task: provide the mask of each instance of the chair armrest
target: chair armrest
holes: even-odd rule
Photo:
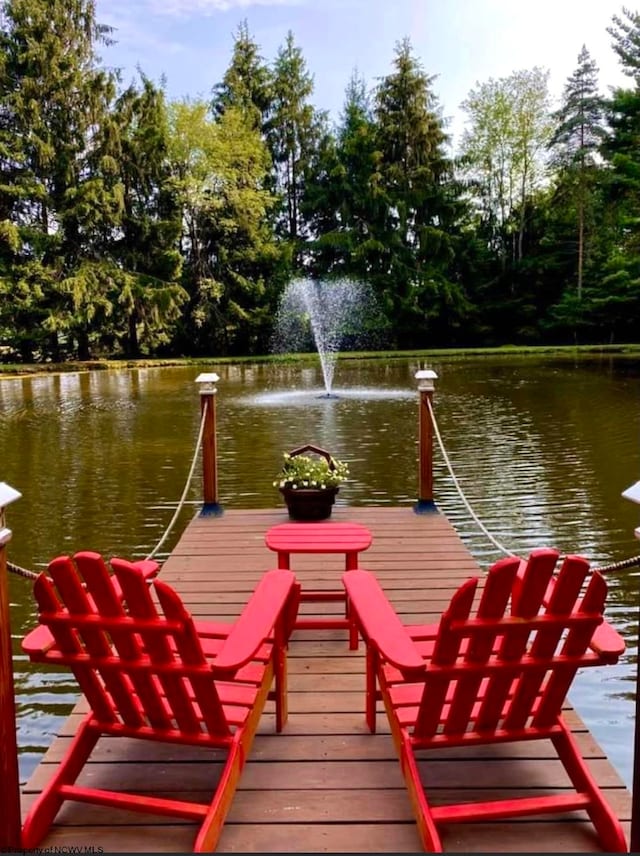
[[[291,598],[295,596],[297,589],[296,577],[292,571],[278,569],[268,571],[262,578],[237,621],[232,628],[212,666],[213,672],[232,672],[247,664],[273,632],[275,624],[282,618],[286,619],[286,614]]]
[[[373,574],[363,569],[347,571],[342,578],[345,588],[350,609],[354,611],[360,629],[367,643],[373,643],[385,661],[399,669],[403,674],[420,672],[424,672],[426,666],[425,662]]]
[[[606,620],[596,628],[590,643],[589,647],[601,657],[604,662],[609,664],[616,663],[625,650],[626,644],[622,636]]]
[[[22,649],[31,659],[41,661],[50,650],[55,647],[56,643],[48,627],[44,625],[39,625],[27,634],[22,641]]]

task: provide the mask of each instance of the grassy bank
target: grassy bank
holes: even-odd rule
[[[106,359],[57,363],[15,364],[0,364],[0,377],[10,377],[40,374],[118,370],[149,367],[192,366],[210,367],[216,365],[246,363],[273,363],[312,362],[317,360],[317,353],[295,353],[244,357],[168,358]],[[444,358],[458,358],[490,356],[580,356],[585,355],[602,356],[624,356],[640,358],[640,344],[621,344],[617,345],[552,346],[509,346],[488,348],[450,349],[345,352],[340,354],[340,360],[384,359],[388,360],[413,358],[426,362]]]

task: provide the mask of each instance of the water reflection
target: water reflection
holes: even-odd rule
[[[289,406],[306,407],[324,407],[345,399],[353,399],[367,401],[398,399],[415,399],[415,394],[412,390],[402,389],[368,389],[355,387],[353,388],[336,388],[329,395],[317,388],[268,392],[247,396],[246,402],[251,405],[277,407]]]
[[[585,554],[598,565],[640,553],[632,532],[638,524],[638,509],[619,494],[640,476],[638,365],[624,360],[483,359],[433,361],[438,377],[434,404],[438,423],[458,479],[471,506],[498,541],[520,554],[540,545]],[[134,557],[146,556],[161,537],[184,486],[198,431],[197,367],[21,378],[0,381],[0,478],[20,490],[24,498],[10,507],[11,560],[37,570],[59,553],[85,549]],[[414,360],[374,361],[340,361],[335,376],[340,398],[323,400],[314,395],[323,386],[319,368],[292,364],[211,366],[218,374],[218,435],[220,500],[225,507],[274,507],[282,502],[272,483],[283,452],[309,442],[323,447],[350,464],[352,480],[340,490],[339,504],[414,504],[417,488],[417,401]],[[639,576],[632,569],[612,577],[609,616],[631,644],[620,666],[582,674],[572,698],[629,784],[630,776]],[[26,776],[70,705],[76,687],[68,676],[34,671],[20,655],[16,661],[22,774]],[[469,516],[436,449],[434,478],[437,501],[483,568],[500,556]],[[31,588],[24,579],[9,577],[15,646],[33,623]],[[164,549],[169,550],[195,509],[188,505]],[[201,497],[198,477],[188,498],[192,503]]]

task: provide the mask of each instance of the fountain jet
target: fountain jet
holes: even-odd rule
[[[292,280],[287,286],[282,296],[277,316],[274,349],[279,352],[303,350],[311,338],[319,355],[324,385],[323,398],[336,398],[332,391],[334,375],[339,352],[347,341],[351,348],[362,344],[364,337],[374,330],[377,311],[371,288],[363,283],[346,279],[322,281],[304,278]]]

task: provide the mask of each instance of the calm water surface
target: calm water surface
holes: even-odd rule
[[[498,541],[521,555],[538,546],[555,546],[562,552],[581,552],[597,564],[606,564],[640,553],[633,531],[640,522],[640,508],[621,498],[621,492],[640,478],[640,364],[623,359],[482,358],[432,362],[438,376],[435,400],[436,418],[456,475],[472,508]],[[9,557],[18,564],[39,571],[55,555],[85,549],[137,558],[147,555],[161,538],[184,488],[199,428],[199,404],[195,380],[200,368],[164,368],[0,380],[0,478],[21,491],[24,498],[9,507],[7,519],[14,534]],[[417,488],[417,396],[413,374],[421,366],[412,361],[340,361],[333,381],[339,398],[320,399],[320,367],[250,365],[210,367],[218,372],[218,439],[220,500],[227,507],[273,507],[282,504],[272,484],[284,451],[310,441],[349,461],[353,479],[340,490],[339,504],[413,504]],[[639,571],[637,567],[611,577],[608,615],[629,642],[627,652],[619,666],[585,671],[574,686],[572,700],[629,785],[631,773]],[[29,582],[10,574],[22,779],[28,776],[75,699],[75,685],[66,675],[32,669],[19,652],[19,640],[35,623]],[[441,456],[436,450],[435,499],[484,569],[501,555],[472,520],[458,494]],[[169,551],[195,510],[188,505],[162,549]],[[199,465],[188,500],[201,499]]]

